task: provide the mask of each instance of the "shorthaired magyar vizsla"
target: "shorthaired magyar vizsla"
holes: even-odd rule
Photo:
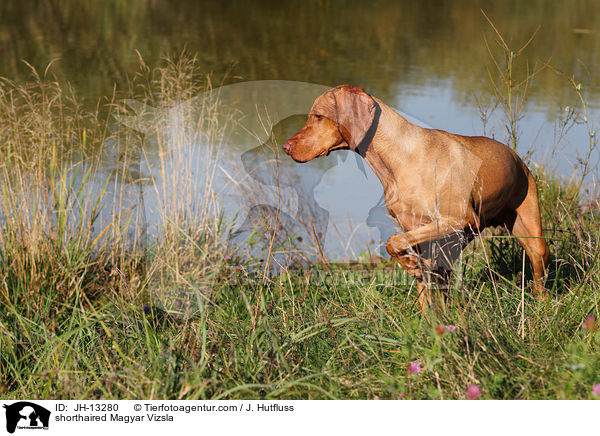
[[[306,125],[283,145],[284,150],[296,161],[305,162],[338,149],[351,149],[363,156],[383,184],[387,209],[404,232],[389,238],[386,245],[387,252],[410,274],[417,279],[418,299],[423,311],[429,306],[429,289],[425,282],[428,261],[419,257],[417,246],[425,242],[440,239],[456,233],[466,234],[460,240],[461,250],[486,226],[504,226],[517,238],[524,248],[533,266],[534,288],[542,298],[546,298],[544,287],[545,268],[548,263],[549,251],[542,232],[535,180],[523,161],[508,147],[492,139],[479,136],[463,136],[413,125],[380,100],[369,95],[360,87],[343,85],[326,92],[316,99],[310,111]]]

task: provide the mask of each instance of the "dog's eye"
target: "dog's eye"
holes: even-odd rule
[[[322,119],[323,117],[322,115],[314,114],[315,118],[318,120]]]

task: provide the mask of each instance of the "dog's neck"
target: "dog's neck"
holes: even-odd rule
[[[377,99],[382,111],[380,117],[378,127],[371,143],[364,154],[364,158],[382,183],[385,193],[386,203],[388,203],[388,198],[397,197],[397,191],[396,180],[399,180],[399,174],[395,174],[404,169],[402,162],[416,150],[418,137],[423,129],[410,123],[391,108]]]

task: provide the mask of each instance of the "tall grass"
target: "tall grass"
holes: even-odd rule
[[[513,239],[497,235],[474,242],[458,266],[462,278],[446,291],[445,301],[424,317],[416,307],[415,284],[389,260],[374,264],[366,261],[347,266],[324,263],[266,274],[258,259],[237,260],[220,238],[228,231],[212,186],[214,168],[194,156],[193,144],[204,143],[210,152],[217,152],[224,126],[214,124],[214,106],[200,109],[198,137],[156,135],[155,142],[111,123],[111,112],[128,110],[112,102],[91,112],[81,107],[66,85],[57,83],[49,75],[36,76],[26,85],[2,81],[0,99],[2,194],[2,226],[0,232],[0,384],[1,397],[15,398],[289,398],[463,398],[468,385],[480,385],[485,399],[592,398],[591,387],[600,381],[600,337],[592,316],[598,319],[598,245],[600,220],[596,198],[584,194],[580,183],[566,183],[539,168],[537,175],[543,218],[553,254],[547,285],[553,297],[547,302],[537,301],[529,290],[530,271],[524,266],[522,250]],[[154,71],[143,64],[131,88],[132,96],[151,106],[183,109],[179,103],[211,86],[207,78],[199,74],[192,58],[183,56]],[[152,190],[159,232],[144,235],[144,212],[131,197],[130,186]],[[420,375],[407,372],[409,363],[420,362]],[[208,175],[199,186],[194,175],[201,171]],[[166,120],[157,120],[157,130],[164,131]]]

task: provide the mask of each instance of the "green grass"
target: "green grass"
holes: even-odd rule
[[[104,191],[86,196],[86,176],[75,180],[53,156],[101,147],[107,138],[106,122],[75,110],[57,87],[46,88],[41,78],[36,86],[3,85],[0,103],[0,122],[12,129],[2,130],[3,213],[9,218],[0,230],[0,397],[10,399],[24,398],[301,399],[461,399],[470,384],[481,386],[484,399],[593,399],[592,386],[600,381],[600,334],[588,317],[598,318],[600,271],[598,264],[600,229],[597,201],[584,200],[577,184],[570,184],[537,170],[544,225],[552,254],[547,286],[552,297],[546,302],[535,300],[529,287],[531,274],[526,263],[525,286],[521,288],[522,251],[516,240],[492,234],[471,244],[457,268],[463,275],[444,296],[437,292],[435,307],[424,317],[417,308],[414,283],[391,261],[371,265],[367,258],[355,265],[314,265],[266,275],[259,260],[239,261],[218,242],[228,227],[204,213],[187,222],[181,218],[190,204],[169,202],[163,235],[146,249],[126,243],[127,226],[135,225],[117,212],[100,239],[91,232]],[[408,374],[408,365],[417,360],[422,367],[420,374]],[[456,326],[456,331],[439,334],[439,326]],[[118,131],[121,138],[135,143],[135,135]],[[28,192],[31,201],[18,202],[19,193]],[[164,70],[154,82],[166,86]],[[173,63],[170,68],[185,70],[190,65]],[[49,213],[46,198],[54,199]]]
[[[204,296],[187,315],[159,304],[144,266],[152,260],[114,264],[91,253],[72,249],[63,254],[28,260],[23,252],[3,250],[0,276],[2,280],[0,326],[2,395],[9,398],[200,398],[336,399],[363,398],[447,399],[462,398],[469,384],[482,386],[484,399],[519,399],[592,398],[591,387],[600,381],[600,333],[581,326],[589,314],[598,318],[598,285],[600,278],[593,248],[597,246],[599,218],[589,213],[557,223],[560,238],[550,239],[555,248],[548,285],[553,297],[546,303],[535,300],[525,288],[525,314],[521,316],[521,291],[517,277],[518,268],[509,273],[505,265],[521,262],[521,248],[512,240],[493,238],[470,249],[463,264],[464,282],[450,290],[447,301],[423,317],[417,309],[414,288],[402,272],[388,263],[362,269],[324,266],[286,272],[264,280],[262,272],[236,264],[222,264],[211,296]],[[541,196],[552,200],[546,207],[558,213],[553,193],[561,187],[553,182]],[[407,368],[411,361],[420,361],[423,371],[418,375],[408,375]],[[436,334],[436,325],[456,325],[456,333]],[[198,256],[196,243],[188,244],[188,255]],[[591,238],[589,252],[584,240]]]
[[[553,298],[547,303],[539,303],[526,292],[524,326],[519,312],[520,288],[507,283],[516,277],[501,277],[508,282],[494,288],[485,281],[470,281],[450,292],[448,305],[423,318],[398,271],[361,272],[316,270],[305,273],[286,273],[262,285],[261,278],[233,267],[223,269],[210,302],[198,306],[195,316],[183,317],[155,307],[147,289],[128,289],[128,284],[109,277],[98,286],[97,272],[81,267],[55,275],[34,287],[24,275],[3,281],[1,324],[3,396],[11,398],[289,398],[396,398],[415,399],[462,398],[469,383],[482,386],[485,398],[504,399],[589,398],[592,385],[600,381],[600,334],[581,327],[588,314],[597,314],[597,271],[591,273],[589,283],[569,285],[566,278],[555,278]],[[407,374],[407,365],[418,360],[424,370],[417,376]],[[434,329],[436,325],[456,325],[456,332],[439,335]],[[58,291],[66,281],[74,284]],[[1,272],[6,279],[8,266]]]

